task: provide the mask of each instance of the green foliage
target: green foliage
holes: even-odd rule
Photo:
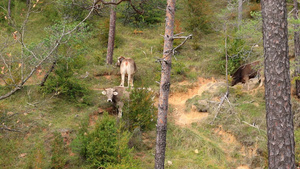
[[[64,41],[69,43],[62,44],[57,50],[55,58],[57,61],[54,72],[50,74],[50,75],[43,88],[42,87],[42,91],[46,93],[51,93],[55,92],[55,94],[62,96],[72,101],[87,95],[89,93],[88,86],[83,81],[79,81],[74,75],[80,71],[80,69],[86,65],[86,58],[84,57],[87,52],[87,47],[83,40],[89,36],[87,32],[88,27],[83,26],[81,32],[71,35],[71,37],[65,37]],[[53,45],[53,41],[58,38],[60,33],[65,29],[71,29],[76,23],[69,24],[65,23],[57,23],[45,30],[50,34],[43,40],[45,45],[49,48]],[[83,100],[83,104],[90,104],[86,96]]]
[[[110,21],[109,18],[105,18],[104,21],[103,21],[98,24],[97,25],[94,34],[98,39],[99,36],[101,46],[102,46],[106,49],[104,50],[103,51],[105,52],[105,56],[106,56],[106,50],[107,46],[108,42],[109,32]],[[114,48],[117,48],[121,46],[124,42],[124,41],[118,33],[115,34]]]
[[[122,120],[123,119],[124,120],[126,124],[126,128],[128,128],[130,132],[131,131],[138,127],[143,131],[147,131],[152,129],[155,126],[157,109],[154,105],[154,92],[150,91],[146,89],[135,89],[131,91],[130,97],[130,101],[124,103]]]
[[[247,19],[243,20],[243,22],[240,26],[239,30],[236,31],[236,35],[235,36],[245,40],[246,42],[251,43],[251,46],[254,43],[258,43],[258,41],[262,36],[262,19],[261,12],[259,11],[250,11],[251,19]]]
[[[73,21],[80,21],[84,19],[88,11],[84,8],[93,5],[86,2],[88,1],[82,0],[77,0],[75,4],[74,1],[70,0],[57,0],[56,5],[57,7],[58,5],[59,10],[63,17]]]
[[[228,39],[228,46],[227,50],[228,58],[228,74],[233,74],[240,65],[243,64],[244,58],[245,57],[246,57],[249,52],[249,47],[245,45],[245,41],[246,40],[234,38],[236,39]],[[221,65],[217,68],[219,69],[219,73],[224,74],[226,73],[226,57],[225,50],[219,61],[219,65]]]
[[[72,101],[76,100],[81,97],[82,97],[87,94],[88,94],[89,91],[87,87],[83,82],[78,80],[74,75],[76,68],[78,69],[82,67],[83,61],[86,59],[82,57],[78,57],[74,58],[62,58],[58,59],[56,67],[54,74],[51,74],[45,84],[45,85],[42,89],[43,92],[47,93],[51,93],[55,92],[56,94],[64,97]]]
[[[139,1],[135,0],[131,2],[136,6],[140,8],[137,9],[140,11],[144,11],[144,13],[143,14],[139,14],[131,7],[130,3],[125,4],[122,6],[120,6],[121,10],[122,10],[120,18],[123,22],[124,25],[131,24],[129,25],[140,26],[149,26],[163,21],[163,17],[165,14],[165,8],[166,0],[145,0]]]
[[[52,151],[51,164],[51,168],[56,169],[60,169],[64,168],[64,167],[66,163],[66,157],[64,156],[66,152],[66,147],[64,145],[63,139],[60,133],[56,132],[58,133],[54,133],[54,139],[52,143]]]
[[[172,75],[185,75],[187,73],[188,69],[185,65],[185,64],[179,61],[174,61],[172,64]]]
[[[120,168],[137,168],[138,163],[134,160],[131,154],[132,149],[129,149],[127,145],[130,137],[130,132],[122,130],[123,126],[121,122],[117,124],[114,118],[109,117],[108,113],[104,113],[103,118],[97,122],[93,130],[89,131],[83,129],[79,135],[76,141],[81,143],[80,152],[81,156],[85,158],[92,168],[116,168],[117,165],[119,169]]]
[[[300,128],[298,127],[299,128],[295,128],[295,141],[296,145],[299,145],[300,141]],[[295,155],[296,160],[296,164],[297,162],[299,166],[300,164],[300,147],[298,146],[294,147],[296,148],[295,151],[296,152],[295,154],[296,156]]]
[[[183,20],[184,22],[184,26],[185,30],[186,30],[193,33],[194,38],[197,39],[201,38],[201,36],[212,32],[211,24],[212,22],[212,17],[213,13],[211,9],[207,0],[200,0],[202,1],[196,0],[185,0],[184,3],[185,4],[184,9],[184,16],[185,16]]]

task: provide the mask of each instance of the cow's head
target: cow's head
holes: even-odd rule
[[[118,91],[117,93],[114,88],[109,88],[105,89],[103,92],[102,90],[102,94],[107,96],[107,102],[112,102],[113,101],[113,97],[114,95],[118,95]]]
[[[118,59],[116,65],[119,66],[120,66],[123,59],[125,59],[125,57],[122,56],[118,57]]]

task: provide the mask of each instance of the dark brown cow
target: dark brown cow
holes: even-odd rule
[[[256,77],[258,75],[259,79],[260,77],[260,73],[259,73],[261,69],[260,61],[256,61],[254,62],[240,66],[232,76],[233,80],[231,85],[233,86],[240,82],[244,83],[248,84],[246,83],[250,80],[249,79]],[[261,81],[259,86],[263,85],[262,84],[262,81]],[[248,85],[248,89],[249,91],[249,87]]]

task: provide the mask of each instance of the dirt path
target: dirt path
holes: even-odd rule
[[[212,86],[218,83],[214,78],[209,79],[205,79],[200,77],[195,87],[188,89],[186,93],[181,92],[172,94],[169,99],[169,104],[171,104],[174,109],[171,115],[171,117],[175,120],[175,124],[181,127],[187,128],[195,134],[202,138],[206,141],[214,144],[219,146],[223,151],[226,155],[227,160],[230,161],[235,162],[231,155],[236,149],[237,147],[241,148],[239,149],[240,154],[247,157],[251,157],[255,156],[255,151],[244,146],[236,140],[235,136],[223,130],[222,125],[212,131],[212,132],[222,139],[221,143],[216,140],[212,140],[208,138],[192,127],[190,126],[192,123],[199,122],[206,119],[208,116],[208,112],[199,112],[193,109],[189,112],[185,112],[186,106],[185,104],[187,100],[192,98],[197,95],[201,95],[205,90],[211,90]],[[249,169],[248,165],[241,165],[236,169]],[[188,82],[182,82],[178,86],[188,85]]]
[[[210,79],[198,78],[197,86],[191,89],[188,89],[188,91],[184,93],[176,93],[172,95],[169,99],[169,105],[170,103],[173,107],[174,105],[174,110],[172,116],[174,119],[176,124],[180,126],[186,126],[191,124],[195,122],[198,122],[204,119],[208,116],[208,113],[204,112],[198,112],[192,108],[191,112],[187,112],[185,111],[186,107],[185,104],[188,99],[192,98],[197,95],[201,95],[207,88],[207,85],[212,82],[216,82],[217,81],[213,78]],[[178,85],[184,85],[188,82],[183,82]]]

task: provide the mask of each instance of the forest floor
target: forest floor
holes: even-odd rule
[[[178,83],[179,86],[189,85],[194,86],[186,90],[188,92],[176,92],[171,94],[169,100],[169,104],[173,107],[173,111],[174,112],[170,113],[172,120],[174,120],[175,124],[183,128],[187,128],[195,134],[202,137],[208,142],[219,145],[220,147],[226,155],[226,159],[235,163],[237,161],[230,156],[237,149],[244,156],[248,158],[253,158],[256,154],[257,145],[255,145],[256,148],[251,148],[244,146],[238,141],[234,135],[228,132],[223,129],[222,125],[218,126],[218,128],[214,128],[211,132],[218,136],[222,142],[218,142],[207,137],[192,127],[192,123],[200,123],[206,120],[208,116],[215,112],[200,112],[195,109],[197,108],[192,108],[188,113],[186,110],[186,104],[187,100],[192,98],[197,95],[201,96],[203,92],[211,89],[211,86],[220,84],[221,85],[225,83],[224,81],[217,80],[213,78],[206,78],[198,77],[198,81],[191,85],[189,82],[185,81]],[[248,169],[251,168],[247,165],[242,165],[237,167],[237,169]],[[220,98],[217,97],[212,99],[217,102],[220,102]],[[220,90],[219,88],[215,88],[215,90]],[[214,90],[209,92],[215,92]]]

